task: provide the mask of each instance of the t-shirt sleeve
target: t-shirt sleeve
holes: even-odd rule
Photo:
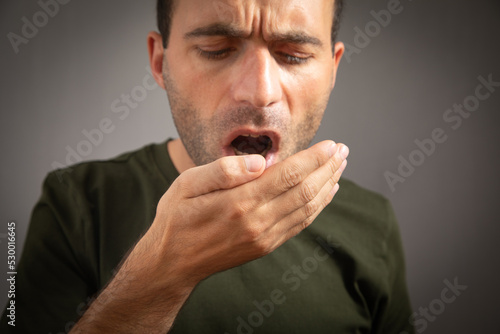
[[[15,328],[7,323],[12,320],[8,318],[5,309],[0,324],[0,333],[66,333],[83,313],[93,291],[88,265],[84,261],[82,255],[85,251],[83,242],[85,213],[67,183],[60,180],[56,174],[49,174],[44,183],[41,197],[33,210],[23,252],[17,268],[15,303]]]
[[[387,200],[387,210],[389,227],[389,231],[386,243],[387,250],[386,255],[387,283],[389,286],[389,293],[385,308],[380,320],[376,333],[383,334],[414,334],[414,329],[409,320],[412,312],[406,281],[406,272],[403,245],[401,239],[399,227],[394,213],[392,207]]]

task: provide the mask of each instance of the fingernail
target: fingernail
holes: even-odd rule
[[[348,157],[349,153],[349,150],[347,146],[343,145],[340,150],[340,153],[342,157],[344,160]]]
[[[261,170],[263,166],[264,160],[261,156],[257,155],[246,155],[248,156],[243,156],[244,159],[246,164],[247,170],[250,172],[257,172]]]
[[[331,158],[336,152],[338,148],[335,142],[332,142],[329,148],[329,157]]]

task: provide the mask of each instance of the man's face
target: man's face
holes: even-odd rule
[[[265,156],[268,167],[307,147],[318,129],[334,83],[337,66],[343,51],[341,43],[336,48],[337,52],[332,53],[331,30],[333,15],[333,0],[219,0],[215,1],[199,0],[177,1],[173,14],[169,44],[165,52],[163,75],[175,124],[186,150],[196,165],[207,164],[223,156],[258,153]]]

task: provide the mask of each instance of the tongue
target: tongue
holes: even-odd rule
[[[239,136],[232,141],[232,146],[241,152],[249,154],[260,154],[264,152],[269,146],[272,140],[267,136],[260,136],[256,138],[249,136]]]

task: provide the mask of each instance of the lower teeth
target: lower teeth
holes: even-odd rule
[[[269,148],[268,148],[264,151],[260,153],[248,153],[242,152],[237,149],[233,147],[233,149],[235,153],[237,156],[244,155],[255,154],[259,154],[265,157],[268,152],[271,149]]]

